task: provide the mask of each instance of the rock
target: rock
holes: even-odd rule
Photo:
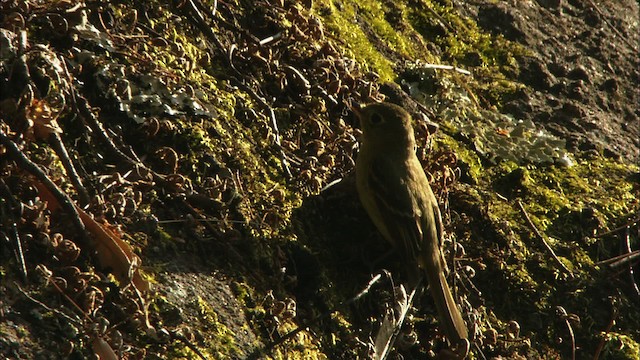
[[[589,82],[590,82],[590,76],[588,72],[584,66],[580,65],[578,65],[567,74],[567,78],[574,80],[583,80]]]

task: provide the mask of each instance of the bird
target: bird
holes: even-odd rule
[[[362,132],[362,143],[356,159],[356,186],[361,203],[378,230],[386,240],[400,252],[400,257],[410,267],[414,267],[409,271],[419,272],[421,278],[426,278],[438,313],[440,325],[452,347],[460,347],[466,344],[465,357],[469,347],[467,326],[453,297],[445,276],[446,264],[442,250],[443,229],[440,210],[435,196],[429,184],[429,180],[416,154],[417,148],[410,114],[401,107],[391,103],[381,102],[351,108],[359,120]]]

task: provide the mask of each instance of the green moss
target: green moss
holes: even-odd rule
[[[166,230],[162,226],[158,226],[156,230],[156,235],[153,244],[161,250],[168,250],[166,249],[176,250],[177,246],[173,236]]]
[[[337,8],[337,3],[332,1],[317,5],[318,9],[316,11],[322,18],[329,34],[346,48],[351,51],[353,57],[362,64],[369,70],[378,73],[382,82],[393,81],[396,77],[391,62],[380,53],[364,32],[359,23],[353,21],[357,18],[358,5],[347,2],[340,2],[340,8]],[[383,27],[378,20],[378,28]],[[388,27],[384,26],[387,31]]]
[[[494,36],[480,29],[476,23],[466,17],[462,17],[452,5],[428,0],[421,0],[418,6],[410,6],[407,17],[408,21],[416,31],[439,48],[439,59],[429,59],[428,61],[447,64],[469,69],[473,69],[474,77],[483,81],[471,80],[468,85],[486,107],[493,105],[499,107],[515,93],[522,85],[507,79],[516,77],[519,71],[518,64],[516,57],[527,54],[526,49],[516,43],[507,40],[500,36]]]
[[[560,213],[563,208],[575,210],[580,210],[587,206],[592,207],[604,216],[606,221],[611,221],[623,217],[632,212],[638,205],[633,189],[633,185],[626,179],[636,167],[624,165],[605,158],[577,162],[575,166],[568,168],[552,166],[532,172],[534,183],[530,190],[531,196],[536,199],[542,213]]]
[[[458,159],[458,165],[462,170],[464,181],[475,185],[482,176],[483,167],[480,159],[477,154],[449,135],[447,134],[443,134],[438,137],[435,143],[435,150],[444,149],[452,151]]]
[[[450,4],[445,4],[428,0],[421,0],[419,6],[411,6],[408,18],[413,26],[424,38],[432,41],[444,50],[443,60],[451,62],[455,65],[466,65],[488,67],[493,67],[503,71],[514,71],[518,67],[514,56],[525,54],[525,49],[521,46],[505,39],[501,36],[494,36],[481,30],[477,24],[468,18],[460,16],[456,9]]]
[[[403,33],[400,28],[404,28],[405,32],[409,32],[411,28],[406,22],[406,4],[401,2],[391,3],[386,3],[366,1],[357,1],[357,8],[364,21],[364,26],[370,26],[377,37],[382,41],[384,46],[404,57],[411,58],[415,58],[419,51],[414,43],[407,37],[411,33]],[[386,19],[393,16],[394,26]],[[384,7],[395,6],[392,9]]]
[[[627,335],[615,333],[607,333],[600,336],[604,337],[605,344],[601,355],[603,359],[621,360],[628,360],[640,358],[640,344],[629,336]]]
[[[196,300],[199,311],[200,319],[208,330],[207,335],[207,349],[215,358],[232,357],[235,355],[240,355],[241,351],[235,343],[233,334],[223,323],[219,321],[217,313],[212,309],[208,303],[198,296]]]

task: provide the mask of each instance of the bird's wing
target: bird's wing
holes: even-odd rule
[[[421,250],[423,234],[421,227],[420,215],[417,211],[415,195],[411,193],[410,187],[404,181],[398,177],[398,167],[405,165],[393,163],[386,158],[381,157],[373,160],[368,179],[376,206],[390,236],[395,238],[389,240],[397,245],[404,254],[407,260],[419,259]]]
[[[408,166],[404,164],[395,164],[384,158],[377,158],[372,164],[368,178],[376,206],[389,236],[395,237],[391,241],[397,244],[405,254],[405,261],[417,260],[425,272],[428,279],[430,289],[445,333],[451,342],[455,345],[468,338],[466,326],[446,281],[444,273],[445,265],[441,249],[442,233],[442,221],[436,198],[428,187],[428,181],[423,173],[418,174],[406,168],[406,178],[400,179],[396,176],[400,172],[397,166]],[[426,189],[416,189],[416,186],[424,186]],[[411,170],[422,172],[413,166]]]

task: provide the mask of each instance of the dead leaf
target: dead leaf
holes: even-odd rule
[[[91,346],[93,350],[95,355],[101,360],[119,360],[115,352],[107,342],[101,338],[94,338],[92,342],[91,341]]]
[[[149,283],[140,275],[139,268],[141,262],[140,258],[134,253],[128,243],[122,240],[118,234],[106,226],[97,222],[88,214],[77,206],[76,207],[77,212],[87,231],[91,234],[94,241],[93,246],[101,266],[110,269],[116,278],[121,284],[121,286],[125,286],[131,283],[141,292],[148,292],[150,288]],[[61,207],[57,200],[44,185],[36,181],[34,184],[38,188],[40,197],[47,202],[47,208],[53,213],[60,209]]]
[[[149,283],[143,279],[138,269],[141,264],[141,260],[132,250],[128,243],[122,240],[119,234],[118,234],[105,225],[98,223],[89,215],[81,209],[76,207],[80,217],[86,228],[94,237],[95,242],[94,246],[101,266],[106,267],[111,269],[114,275],[121,283],[126,284],[132,281],[136,288],[142,292],[147,292],[149,289]]]

